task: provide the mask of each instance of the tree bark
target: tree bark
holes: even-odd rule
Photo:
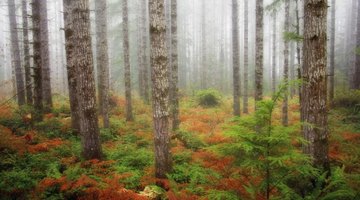
[[[349,46],[348,46],[350,58],[348,59],[349,65],[348,69],[349,79],[349,85],[350,89],[356,89],[355,84],[356,60],[356,55],[354,52],[356,48],[356,43],[355,45],[353,39],[357,37],[358,36],[357,31],[357,24],[359,15],[358,14],[358,8],[360,5],[356,5],[359,0],[352,0],[352,5],[350,23],[349,38],[348,43],[349,41]]]
[[[233,52],[233,115],[236,116],[240,116],[240,59],[239,50],[240,46],[239,41],[239,24],[238,19],[239,21],[238,6],[238,1],[236,0],[232,0],[232,32]]]
[[[40,23],[40,8],[41,0],[32,0],[32,13],[33,35],[33,68],[34,76],[33,74],[34,84],[34,106],[35,110],[34,119],[36,121],[42,121],[43,105],[43,91],[42,86],[43,88],[42,79],[42,63],[41,46]]]
[[[288,42],[285,38],[284,43],[284,74],[283,80],[285,84],[285,91],[282,108],[282,125],[284,126],[288,126],[288,93],[289,87],[288,89],[289,69],[289,40]],[[285,32],[290,32],[290,0],[285,0],[285,21],[284,26]]]
[[[131,88],[131,72],[130,59],[129,40],[128,19],[128,10],[127,1],[129,0],[123,0],[122,11],[123,11],[122,15],[123,19],[123,46],[124,56],[125,76],[125,86],[126,106],[126,120],[129,121],[133,121],[132,105]]]
[[[244,87],[243,106],[243,111],[244,113],[248,113],[249,112],[248,109],[248,82],[249,74],[248,76],[249,62],[249,4],[247,0],[245,0],[244,3]]]
[[[148,39],[149,35],[148,22],[147,15],[148,17],[148,9],[147,4],[148,6],[148,2],[147,0],[143,0],[142,11],[142,26],[141,30],[142,34],[142,49],[144,50],[142,56],[142,61],[143,67],[142,65],[143,71],[143,85],[144,99],[146,103],[149,103],[150,101],[149,86],[149,72],[148,49]]]
[[[48,27],[47,6],[47,1],[41,1],[40,6],[40,26],[41,44],[41,48],[42,70],[43,97],[44,103],[44,111],[47,112],[51,112],[52,106],[52,97],[50,72],[49,45],[49,32]]]
[[[28,17],[27,4],[26,0],[22,0],[22,11],[23,29],[24,57],[25,80],[26,94],[26,102],[29,106],[33,104],[33,102],[32,81],[31,80],[30,56],[29,37],[28,32],[29,28],[28,23]]]
[[[72,129],[76,132],[80,132],[80,125],[79,106],[78,101],[76,96],[77,92],[76,66],[74,64],[75,55],[74,54],[74,31],[72,15],[71,0],[63,0],[64,20],[65,42],[66,60],[66,64],[68,81],[68,85],[70,104],[71,111]]]
[[[171,109],[172,127],[173,132],[179,128],[180,121],[179,118],[179,94],[178,96],[179,89],[178,84],[179,80],[178,75],[178,44],[177,23],[177,0],[171,0],[171,68],[170,93]]]
[[[102,114],[104,128],[109,128],[109,60],[108,51],[107,28],[107,5],[106,0],[99,1],[95,1],[95,6],[96,28],[96,48],[97,58],[98,84],[98,93],[99,109],[101,116]]]
[[[329,170],[328,145],[327,97],[327,70],[326,72],[327,58],[327,0],[304,0],[304,26],[303,67],[303,78],[304,84],[302,88],[302,100],[304,121],[303,132],[304,138],[310,143],[304,146],[304,152],[310,155],[313,159],[314,165],[325,170]]]
[[[335,82],[335,40],[336,26],[335,28],[336,22],[336,0],[332,0],[331,9],[331,25],[330,30],[331,34],[330,41],[330,70],[329,93],[329,99],[331,105],[332,103],[334,98]]]
[[[77,98],[79,109],[78,108],[80,119],[80,133],[82,144],[82,154],[85,159],[102,159],[102,153],[99,135],[98,118],[96,111],[97,110],[96,101],[96,93],[95,89],[93,55],[91,46],[90,25],[90,19],[89,0],[65,0],[70,9],[69,17],[72,21],[72,29],[66,30],[66,36],[71,38],[72,46],[70,57],[71,57],[71,64],[75,69],[76,74],[77,94],[76,98]]]
[[[153,118],[154,123],[155,157],[155,174],[157,178],[166,178],[166,174],[170,172],[172,168],[172,162],[170,150],[169,121],[169,110],[168,106],[169,92],[168,67],[169,61],[166,42],[166,27],[165,8],[163,0],[149,0],[150,20],[151,53],[150,54],[152,71],[151,74],[152,78]]]
[[[263,28],[264,24],[263,19],[263,0],[256,0],[256,45],[255,49],[256,53],[255,57],[256,61],[255,72],[255,101],[259,101],[262,100],[263,96],[263,44],[263,35],[264,37]]]
[[[8,6],[9,18],[11,35],[11,52],[13,63],[15,70],[16,85],[18,106],[19,105],[20,106],[25,104],[25,88],[22,69],[21,62],[20,54],[19,41],[17,26],[16,14],[15,1],[13,0],[8,0]]]

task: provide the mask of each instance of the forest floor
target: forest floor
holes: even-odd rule
[[[13,104],[0,108],[0,199],[126,199],[148,199],[164,191],[151,185],[160,184],[164,188],[166,198],[171,200],[202,199],[264,199],[263,195],[259,194],[254,197],[248,186],[251,183],[256,185],[256,178],[241,175],[241,168],[238,164],[240,159],[236,155],[223,153],[220,149],[224,146],[233,144],[234,140],[226,134],[233,123],[231,98],[224,98],[220,106],[212,108],[203,108],[197,105],[194,99],[190,97],[184,97],[181,102],[180,118],[181,122],[180,130],[177,134],[173,135],[172,146],[174,169],[167,180],[158,180],[154,177],[153,139],[151,106],[146,105],[139,100],[134,101],[135,122],[126,122],[124,114],[125,100],[121,97],[112,97],[111,126],[108,130],[101,128],[101,138],[104,155],[104,160],[83,161],[80,154],[81,144],[79,137],[73,134],[70,127],[70,113],[69,106],[64,99],[56,98],[53,112],[46,115],[42,123],[32,123],[28,108],[18,109]],[[360,191],[360,125],[358,121],[349,119],[348,110],[339,108],[331,111],[329,116],[330,132],[330,157],[332,166],[340,166],[344,170],[347,184],[355,191]],[[289,105],[289,122],[293,135],[300,135],[299,110],[297,99],[292,99]],[[281,113],[279,105],[273,115],[273,123],[278,125],[281,121]]]

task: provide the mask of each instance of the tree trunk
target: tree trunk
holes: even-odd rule
[[[142,65],[143,71],[143,85],[144,99],[146,103],[149,103],[150,102],[149,85],[149,71],[148,52],[148,36],[149,38],[148,22],[147,18],[148,14],[148,9],[147,4],[148,6],[148,2],[147,0],[143,0],[142,10],[142,17],[143,17],[141,21],[142,25],[141,31],[142,33],[142,49],[144,50],[142,56],[142,61],[143,67]]]
[[[201,2],[201,34],[202,32],[201,41],[201,67],[201,89],[207,89],[208,85],[207,84],[207,72],[209,69],[207,65],[207,42],[206,17],[206,0],[201,0],[202,4]]]
[[[282,108],[282,125],[284,126],[288,126],[288,88],[289,70],[289,40],[288,42],[285,38],[284,43],[284,75],[283,80],[285,84],[285,91]],[[290,32],[290,0],[285,0],[285,22],[284,26],[285,32]]]
[[[243,111],[244,113],[248,113],[248,89],[248,82],[249,74],[248,76],[249,62],[249,7],[248,3],[249,4],[247,0],[245,0],[244,3],[244,80],[243,107]]]
[[[11,52],[13,63],[15,70],[16,85],[17,95],[18,105],[20,106],[25,104],[25,89],[23,75],[22,73],[19,43],[18,32],[17,28],[16,11],[15,4],[14,0],[8,0],[8,5],[9,17],[11,36]]]
[[[302,90],[303,113],[304,119],[303,133],[304,137],[309,143],[308,145],[304,146],[304,152],[308,154],[312,157],[315,166],[329,171],[328,144],[327,101],[327,70],[326,72],[327,59],[327,0],[320,0],[316,1],[312,0],[304,0],[304,40],[303,55],[303,76],[304,82]]]
[[[358,7],[357,2],[360,0],[352,0],[352,5],[350,22],[349,39],[349,46],[348,46],[350,58],[348,60],[349,67],[348,71],[349,77],[349,85],[350,89],[355,89],[355,82],[356,74],[355,76],[356,68],[356,55],[354,52],[356,48],[356,45],[353,40],[357,37],[357,25],[356,25],[359,20],[357,20],[359,17],[357,10],[358,12]]]
[[[264,36],[263,29],[264,24],[263,19],[263,0],[256,0],[256,45],[255,49],[256,53],[255,57],[256,61],[255,72],[255,101],[259,101],[262,100],[263,96],[263,34]]]
[[[360,53],[359,55],[358,50],[360,47],[360,13],[358,13],[357,20],[357,29],[356,46],[357,50],[356,51],[355,67],[354,80],[354,89],[360,89]],[[358,0],[358,11],[360,8],[360,0]]]
[[[33,103],[33,97],[32,86],[31,75],[30,56],[29,38],[28,31],[29,30],[28,21],[27,1],[26,0],[22,0],[22,12],[23,26],[23,30],[24,50],[24,62],[25,76],[26,96],[26,101],[28,105],[32,105]]]
[[[98,118],[96,111],[97,110],[96,101],[96,93],[95,89],[93,55],[91,46],[90,25],[90,19],[89,0],[65,0],[70,9],[69,15],[70,15],[69,19],[72,20],[72,28],[66,30],[67,38],[71,38],[72,45],[70,50],[71,54],[67,56],[71,57],[70,66],[73,66],[76,73],[77,95],[76,97],[78,101],[80,121],[80,133],[82,144],[82,154],[85,159],[99,159],[102,157],[102,153],[99,135]]]
[[[65,42],[66,60],[67,62],[66,67],[67,69],[68,85],[70,104],[71,111],[72,129],[76,132],[80,132],[80,125],[79,106],[78,101],[76,96],[77,92],[76,68],[74,64],[74,31],[72,15],[71,0],[63,0],[64,20]]]
[[[277,22],[277,11],[274,11],[273,14],[273,27],[272,44],[272,93],[275,94],[276,90],[276,80],[277,74],[276,76],[277,58]]]
[[[177,24],[177,0],[171,0],[171,74],[170,79],[171,77],[170,84],[171,110],[172,126],[172,130],[176,131],[179,127],[180,122],[179,117],[179,98],[178,91],[179,93],[178,82],[179,78],[178,77],[178,45]]]
[[[331,34],[330,41],[330,70],[329,93],[329,99],[331,105],[332,103],[334,98],[335,82],[335,36],[336,26],[335,28],[336,22],[336,0],[332,0],[331,9],[331,25],[330,30]]]
[[[240,59],[239,50],[240,46],[239,41],[239,24],[238,20],[239,20],[238,8],[238,4],[237,0],[232,0],[232,28],[233,56],[233,112],[234,116],[240,116]]]
[[[34,76],[33,74],[34,84],[34,106],[36,113],[35,111],[34,120],[37,121],[42,121],[43,103],[43,91],[42,86],[43,88],[42,79],[42,64],[41,45],[40,24],[40,8],[41,0],[32,0],[32,13],[33,35],[33,70]]]
[[[157,178],[166,178],[166,174],[170,172],[172,168],[172,163],[170,149],[169,122],[169,110],[168,106],[169,92],[168,67],[169,60],[167,51],[166,40],[166,27],[165,8],[163,0],[149,0],[150,22],[151,53],[150,54],[152,70],[152,93],[154,129],[155,151],[155,174]]]
[[[40,6],[40,26],[41,44],[41,48],[42,70],[42,79],[43,89],[44,111],[47,112],[51,112],[52,106],[52,99],[50,71],[49,48],[49,32],[48,27],[47,6],[47,1],[41,1]]]
[[[105,128],[109,128],[109,69],[109,59],[108,52],[107,29],[107,5],[106,0],[102,0],[100,1],[95,1],[95,6],[96,28],[96,47],[97,59],[98,82],[98,87],[99,111],[103,118],[103,124]]]
[[[131,94],[131,78],[130,59],[129,40],[128,19],[128,10],[127,1],[129,0],[123,0],[123,5],[122,9],[123,13],[122,12],[123,22],[123,46],[124,56],[125,76],[125,86],[126,106],[126,120],[129,121],[133,121],[132,105]]]

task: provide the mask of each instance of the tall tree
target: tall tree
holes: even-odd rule
[[[240,65],[239,50],[240,46],[239,41],[239,20],[238,1],[236,0],[232,0],[232,28],[233,56],[233,106],[233,112],[234,116],[240,116]]]
[[[178,81],[179,83],[178,72],[178,50],[177,17],[177,0],[171,0],[171,66],[170,95],[171,107],[172,129],[176,131],[179,127],[180,122],[179,117],[179,93],[178,95],[179,90]]]
[[[42,79],[42,64],[41,45],[40,24],[40,8],[41,0],[32,0],[32,20],[33,28],[32,26],[33,34],[33,70],[34,76],[33,74],[34,86],[34,107],[36,111],[34,118],[37,122],[42,120],[43,105],[43,91],[42,86],[43,88]]]
[[[26,92],[26,101],[28,105],[32,105],[33,101],[32,85],[31,76],[30,55],[29,38],[28,29],[29,31],[28,20],[27,0],[22,0],[22,13],[23,29],[24,57],[25,80]]]
[[[93,55],[91,46],[90,23],[90,19],[89,0],[68,0],[67,4],[71,10],[68,14],[70,19],[72,20],[72,29],[66,30],[66,34],[72,37],[71,41],[73,45],[72,47],[71,62],[75,68],[76,72],[77,95],[76,97],[78,101],[80,121],[80,134],[82,142],[82,154],[85,159],[99,159],[102,157],[102,153],[99,135],[98,118],[97,114],[95,82],[94,77],[94,72]]]
[[[207,82],[207,73],[209,69],[207,65],[207,37],[208,33],[206,31],[207,26],[206,19],[206,4],[207,6],[206,0],[201,0],[201,43],[201,81],[200,79],[202,89],[206,89],[208,87]]]
[[[102,0],[100,1],[95,1],[95,6],[96,28],[96,47],[97,59],[98,82],[98,89],[99,111],[103,118],[103,124],[105,128],[109,128],[109,68],[108,44],[107,35],[107,0]]]
[[[150,22],[150,38],[151,50],[150,54],[152,71],[151,70],[152,84],[152,93],[153,111],[155,154],[155,174],[157,178],[166,178],[166,174],[172,170],[172,162],[170,150],[169,121],[169,110],[168,106],[169,92],[168,67],[169,61],[166,42],[166,27],[165,8],[163,0],[149,0]]]
[[[71,0],[63,0],[64,20],[65,42],[66,60],[66,64],[68,83],[69,97],[70,103],[71,115],[72,129],[76,132],[80,132],[80,123],[79,106],[76,95],[77,95],[77,86],[76,71],[76,67],[73,60],[74,58],[74,41],[73,43],[74,37],[74,32],[72,14]]]
[[[248,85],[249,77],[248,73],[249,65],[249,4],[247,0],[245,0],[244,3],[244,83],[243,102],[243,111],[244,113],[248,113],[248,88],[249,90]]]
[[[357,4],[358,0],[352,0],[351,5],[350,24],[348,38],[348,47],[349,51],[348,53],[349,57],[348,62],[348,69],[349,83],[350,89],[355,89],[355,82],[356,60],[356,56],[354,53],[356,46],[354,43],[353,39],[357,37],[357,25],[359,15],[358,14],[358,6]]]
[[[336,27],[335,29],[336,21],[336,0],[332,0],[331,5],[331,21],[330,34],[331,32],[330,41],[330,70],[329,93],[329,98],[331,104],[334,98],[335,80],[335,37]]]
[[[304,35],[303,58],[303,79],[304,83],[302,89],[303,99],[302,97],[303,115],[304,119],[303,132],[304,138],[310,143],[304,146],[304,152],[310,155],[313,159],[314,165],[325,170],[329,170],[328,145],[328,131],[327,108],[327,70],[326,72],[327,61],[327,0],[304,0]]]
[[[42,86],[43,91],[44,109],[45,112],[50,112],[52,107],[52,99],[50,71],[50,64],[49,43],[49,35],[48,24],[47,5],[47,1],[41,1],[40,6],[40,26],[41,44],[41,48],[42,70],[42,79],[43,88]]]
[[[130,56],[129,36],[128,23],[128,5],[127,0],[123,0],[122,10],[123,24],[123,46],[124,56],[125,76],[125,86],[126,106],[126,120],[128,121],[132,121],[133,119],[132,107],[131,86],[131,77]]]
[[[277,10],[274,10],[272,14],[273,19],[273,23],[272,46],[272,71],[271,75],[272,85],[272,90],[273,94],[275,94],[276,88],[276,78],[277,58],[277,30]]]
[[[358,12],[357,19],[357,28],[356,51],[355,67],[354,80],[354,89],[360,89],[360,55],[358,51],[360,48],[360,12]],[[360,0],[358,0],[358,11],[360,8]]]
[[[142,45],[141,49],[143,49],[142,56],[142,65],[141,67],[143,72],[142,76],[143,90],[144,99],[146,103],[149,103],[150,99],[149,88],[149,71],[148,52],[148,40],[149,34],[148,25],[149,27],[148,20],[148,14],[147,10],[148,1],[146,0],[142,0],[142,5],[141,10],[142,8],[141,33],[142,39],[141,41]]]
[[[286,90],[283,101],[282,110],[282,124],[283,126],[287,126],[288,124],[288,87],[287,85],[289,77],[289,41],[286,39],[284,39],[284,72],[283,77],[286,89]],[[284,29],[285,33],[286,33],[290,32],[290,0],[285,0],[285,18]]]
[[[22,69],[21,64],[19,41],[17,25],[16,14],[15,1],[13,0],[8,0],[8,7],[9,17],[11,36],[11,48],[12,62],[15,69],[16,87],[17,93],[17,97],[18,105],[21,105],[20,106],[25,104],[25,88]]]
[[[264,34],[263,29],[264,24],[263,19],[263,14],[264,10],[263,5],[263,0],[256,0],[256,34],[255,57],[256,61],[255,72],[255,101],[259,101],[262,100],[263,96],[263,44],[263,38]]]

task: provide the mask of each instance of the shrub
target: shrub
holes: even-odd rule
[[[206,146],[205,144],[196,134],[189,132],[181,130],[178,130],[175,136],[178,139],[183,143],[185,147],[193,150],[196,151]]]
[[[360,90],[349,90],[351,91],[344,90],[346,91],[341,91],[337,92],[333,102],[334,106],[338,107],[351,108],[359,107],[360,105]]]
[[[115,134],[111,129],[103,128],[104,129],[100,129],[100,138],[101,142],[104,142],[117,140],[116,132]]]
[[[215,107],[219,105],[220,105],[221,101],[221,95],[217,90],[213,89],[209,89],[205,90],[202,90],[197,92],[196,94],[196,98],[198,105],[205,107]]]
[[[53,138],[63,137],[67,134],[63,134],[61,128],[62,128],[62,124],[60,122],[57,118],[52,118],[35,124],[35,128],[39,131],[45,134],[46,136],[47,137],[52,139]]]
[[[207,194],[208,199],[215,200],[238,200],[240,199],[235,193],[227,191],[211,190],[210,189],[208,196]]]
[[[124,145],[120,145],[117,149],[107,152],[107,157],[111,160],[115,160],[120,166],[135,170],[142,170],[147,167],[152,165],[153,161],[153,153],[147,149],[143,148],[138,148],[134,145],[130,144],[122,144]]]
[[[60,116],[60,114],[70,115],[71,114],[71,110],[69,105],[65,104],[64,104],[59,107],[53,107],[52,109],[52,113],[56,116]]]

